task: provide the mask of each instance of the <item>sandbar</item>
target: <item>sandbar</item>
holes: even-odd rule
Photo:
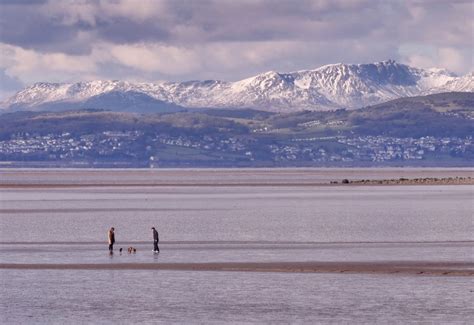
[[[332,273],[355,274],[399,274],[448,276],[474,276],[474,262],[393,262],[388,262],[235,262],[201,263],[120,263],[86,264],[13,264],[4,263],[0,265],[0,269],[45,270],[164,270],[187,271],[217,271],[250,272],[274,272],[297,273]]]

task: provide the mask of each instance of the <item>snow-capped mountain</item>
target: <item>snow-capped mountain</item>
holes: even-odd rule
[[[135,83],[123,81],[96,81],[73,83],[37,83],[21,91],[1,104],[2,108],[12,110],[18,109],[37,110],[58,110],[74,108],[101,108],[134,111],[152,111],[175,110],[185,108],[252,108],[273,111],[292,111],[305,109],[316,110],[324,110],[342,108],[354,109],[402,97],[414,96],[453,91],[474,92],[474,73],[459,77],[443,69],[425,69],[415,68],[389,60],[371,64],[336,64],[328,65],[312,70],[306,70],[287,73],[268,72],[236,82],[227,82],[210,80],[206,81]]]

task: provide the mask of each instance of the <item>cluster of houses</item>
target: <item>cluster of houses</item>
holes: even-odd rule
[[[335,162],[387,162],[397,160],[422,160],[433,154],[454,154],[460,156],[474,153],[474,143],[472,137],[462,138],[453,137],[445,138],[430,137],[412,138],[399,138],[380,136],[364,136],[348,137],[344,136],[276,139],[271,141],[263,141],[258,137],[217,135],[209,136],[158,134],[145,136],[141,131],[106,131],[94,134],[73,135],[69,133],[41,135],[19,134],[8,140],[0,141],[0,161],[30,160],[63,160],[100,159],[104,158],[121,160],[132,159],[148,159],[152,157],[159,159],[163,147],[195,149],[202,154],[211,153],[230,153],[247,161],[300,162],[330,163]]]

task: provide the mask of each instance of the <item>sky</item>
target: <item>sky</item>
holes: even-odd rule
[[[441,67],[461,75],[473,71],[474,1],[468,0],[217,0],[122,0],[96,1],[76,0],[0,0],[0,100],[35,82],[71,82],[101,79],[115,79],[135,81],[171,81],[213,79],[233,81],[271,70],[282,72],[309,69],[332,63],[369,63],[391,59],[417,67]]]

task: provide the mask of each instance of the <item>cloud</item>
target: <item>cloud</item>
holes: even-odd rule
[[[27,46],[43,51],[56,51],[60,47],[66,52],[72,39],[76,41],[79,34],[89,34],[92,41],[118,43],[163,42],[169,44],[196,44],[206,42],[225,42],[303,40],[307,41],[352,39],[373,34],[373,41],[389,35],[403,41],[426,39],[435,42],[466,43],[466,36],[472,35],[472,15],[472,6],[465,2],[415,1],[326,0],[303,0],[296,2],[288,0],[273,1],[267,0],[247,0],[243,1],[215,0],[188,1],[178,0],[141,0],[138,5],[136,0],[84,1],[50,1],[29,6],[3,5],[2,14],[4,29],[2,41],[14,45]],[[85,52],[91,51],[84,42],[80,42]]]
[[[450,70],[456,72],[463,72],[466,66],[472,66],[472,52],[470,51],[464,53],[460,50],[453,48],[447,47],[443,47],[438,49],[438,61],[441,66],[445,67]]]
[[[172,46],[156,44],[135,44],[131,45],[112,45],[109,50],[113,58],[120,64],[146,72],[156,72],[173,76],[184,74],[188,74],[198,70],[199,66],[199,58],[193,50]]]
[[[400,49],[401,60],[410,65],[423,68],[438,67],[442,67],[459,74],[464,74],[466,71],[466,67],[473,67],[473,58],[471,49],[462,47],[455,48],[453,47],[437,47],[429,45],[419,44],[408,44]]]
[[[43,53],[15,46],[0,44],[0,52],[3,58],[0,64],[0,68],[4,69],[8,75],[18,79],[25,83],[31,83],[42,79],[44,75],[48,75],[49,80],[53,81],[81,77],[96,71],[96,63],[87,56],[68,55],[60,52],[54,53]]]
[[[9,75],[26,83],[43,80],[83,80],[91,77],[153,80],[160,79],[176,80],[214,78],[234,80],[267,70],[287,71],[314,68],[324,64],[338,62],[371,62],[390,58],[419,66],[440,66],[462,73],[473,70],[472,49],[474,24],[472,1],[412,0],[408,1],[378,0],[243,0],[239,1],[223,0],[142,0],[12,1],[0,0],[0,40],[2,44],[2,66]]]
[[[14,94],[18,89],[23,87],[24,85],[21,81],[14,77],[9,76],[6,71],[5,69],[0,69],[0,98],[9,96]]]

